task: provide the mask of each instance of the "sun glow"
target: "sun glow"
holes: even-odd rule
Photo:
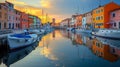
[[[50,8],[51,6],[49,0],[45,1],[47,0],[41,0],[40,3],[41,6],[45,8]]]

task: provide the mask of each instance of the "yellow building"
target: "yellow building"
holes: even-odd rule
[[[110,22],[109,24],[110,20],[110,12],[115,9],[120,8],[120,6],[113,2],[111,2],[103,6],[99,6],[98,8],[94,9],[93,9],[92,13],[93,23],[95,28],[109,28],[110,26]]]

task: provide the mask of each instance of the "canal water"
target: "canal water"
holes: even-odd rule
[[[118,40],[114,40],[97,37],[92,36],[92,35],[80,33],[79,34],[73,33],[67,31],[59,30],[55,30],[55,31],[42,37],[41,41],[38,42],[32,45],[16,51],[9,53],[6,54],[2,56],[0,56],[0,67],[119,67],[120,65],[120,41]]]

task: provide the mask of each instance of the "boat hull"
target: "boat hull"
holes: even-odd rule
[[[38,35],[34,34],[29,35],[32,37],[30,38],[21,38],[11,37],[9,34],[8,39],[9,46],[11,50],[23,47],[28,46],[37,41],[37,36]]]
[[[119,34],[120,36],[120,32],[111,32],[110,30],[106,30],[104,31],[103,29],[103,32],[97,31],[99,32],[95,32],[91,33],[95,36],[97,36],[107,38],[116,39],[120,39],[120,38]],[[107,31],[107,32],[106,33],[106,31]]]

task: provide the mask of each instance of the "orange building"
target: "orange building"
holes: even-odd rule
[[[78,27],[82,26],[82,14],[76,16],[76,21],[75,26]]]
[[[94,39],[93,42],[92,49],[93,53],[100,57],[101,57],[109,61],[113,62],[118,60],[118,56],[115,55],[110,52],[110,48],[112,48],[110,46],[106,44],[102,44],[102,42],[98,41],[100,40]]]
[[[113,2],[111,2],[103,6],[99,6],[98,8],[94,9],[92,13],[93,15],[92,16],[95,29],[96,28],[109,28],[110,26],[110,22],[109,24],[110,20],[110,12],[116,9],[120,8],[120,6]]]

